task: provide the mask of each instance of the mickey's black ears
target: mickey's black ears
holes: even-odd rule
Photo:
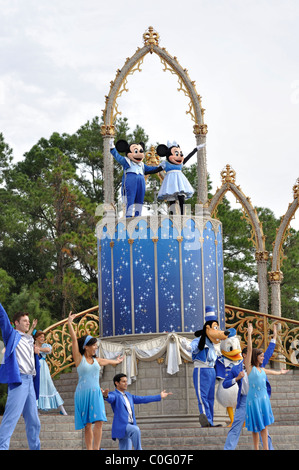
[[[156,153],[160,156],[163,157],[167,156],[169,153],[169,148],[164,144],[159,144],[156,149]]]
[[[115,145],[116,148],[118,152],[125,152],[125,153],[129,152],[129,144],[124,140],[118,140]]]
[[[129,143],[125,140],[121,139],[122,140],[117,141],[115,145],[116,148],[118,152],[123,152],[127,154],[130,153],[130,146],[133,144],[127,144]],[[143,149],[144,150],[145,150],[145,146],[144,142],[140,142],[139,145],[141,145]]]

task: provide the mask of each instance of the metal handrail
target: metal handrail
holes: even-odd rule
[[[226,328],[235,328],[241,340],[241,346],[244,347],[247,342],[247,326],[250,321],[253,325],[253,347],[266,349],[273,335],[273,325],[277,323],[277,335],[276,348],[270,361],[282,363],[286,365],[299,367],[299,321],[267,314],[233,306],[225,305],[226,323]]]
[[[45,338],[45,342],[52,346],[52,350],[51,354],[47,355],[46,360],[49,367],[52,378],[66,369],[72,367],[74,363],[72,356],[72,351],[71,338],[68,329],[68,319],[65,319],[58,322],[44,330]],[[79,323],[73,323],[74,330],[78,338],[83,336],[86,334],[97,337],[99,336],[99,316],[92,313],[99,310],[97,306],[91,308],[75,314],[74,319],[79,319]]]

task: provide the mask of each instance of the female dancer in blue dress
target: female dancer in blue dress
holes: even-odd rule
[[[255,450],[259,450],[259,431],[261,435],[263,446],[263,450],[268,450],[268,435],[267,426],[274,422],[274,418],[271,407],[270,400],[267,390],[266,383],[266,375],[279,375],[287,373],[287,370],[275,371],[271,369],[265,369],[261,367],[264,359],[264,352],[260,349],[252,348],[252,333],[253,329],[252,324],[248,324],[248,334],[247,355],[244,361],[249,382],[249,388],[246,405],[246,419],[245,423],[248,430],[252,431],[254,448]]]
[[[45,343],[45,336],[43,331],[39,330],[34,335],[35,344],[39,347],[40,369],[40,387],[39,398],[37,402],[38,408],[39,409],[44,411],[48,411],[54,409],[58,409],[62,415],[67,415],[67,414],[63,406],[63,400],[57,390],[51,377],[49,368],[46,361],[46,356],[52,352],[52,345]]]
[[[68,326],[72,343],[72,352],[79,379],[75,393],[75,429],[85,429],[85,441],[87,450],[99,450],[102,437],[102,425],[103,421],[107,421],[104,402],[99,382],[100,372],[100,367],[107,365],[117,365],[123,361],[123,357],[118,357],[114,360],[110,360],[102,358],[96,357],[96,352],[98,347],[96,338],[86,335],[77,340],[76,334],[72,324],[75,316],[70,312],[68,319]],[[94,422],[94,428],[91,427]]]

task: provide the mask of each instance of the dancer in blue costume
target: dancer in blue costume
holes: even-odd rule
[[[38,349],[34,344],[32,336],[28,334],[30,323],[28,314],[24,312],[19,312],[15,314],[13,319],[14,327],[12,326],[8,316],[0,303],[0,326],[5,347],[4,357],[0,369],[0,383],[8,383],[8,394],[5,409],[0,428],[0,450],[9,450],[10,440],[19,419],[22,414],[26,425],[26,434],[30,450],[40,450],[40,422],[36,404],[39,394],[39,379],[40,365],[38,355]]]
[[[68,325],[72,343],[72,351],[73,357],[79,378],[75,393],[75,430],[85,429],[85,441],[87,450],[99,450],[102,437],[102,425],[103,421],[107,421],[103,397],[99,382],[101,366],[110,365],[117,365],[123,361],[123,357],[118,357],[114,360],[110,360],[102,358],[96,357],[96,352],[98,348],[97,339],[89,335],[85,335],[77,340],[77,338],[72,323],[75,317],[71,311],[68,318]],[[94,422],[94,428],[91,427]]]
[[[185,176],[182,171],[183,167],[188,161],[197,151],[205,146],[205,144],[201,144],[194,148],[190,154],[185,158],[179,146],[176,142],[172,143],[168,142],[167,145],[163,144],[158,145],[156,151],[159,156],[166,157],[166,161],[164,161],[160,164],[161,169],[165,170],[166,174],[158,194],[158,199],[167,201],[173,204],[177,199],[180,206],[181,215],[183,216],[185,199],[189,199],[194,194],[194,190]]]
[[[260,432],[264,450],[269,450],[268,445],[268,432],[267,427],[274,422],[274,418],[269,397],[267,390],[266,379],[266,375],[278,375],[287,373],[287,370],[276,371],[269,369],[264,369],[262,366],[264,359],[264,354],[262,350],[256,348],[252,349],[252,336],[253,328],[251,322],[248,326],[248,334],[247,355],[244,362],[249,382],[249,388],[246,405],[246,418],[245,423],[248,430],[252,432],[253,438],[254,449],[259,450],[259,432]]]
[[[232,425],[228,433],[225,444],[224,450],[233,450],[237,447],[240,435],[244,426],[246,414],[246,405],[248,389],[248,379],[244,363],[247,353],[247,346],[242,351],[243,360],[229,370],[223,381],[223,388],[227,389],[231,387],[236,383],[238,387],[238,391],[237,404]],[[262,367],[266,366],[274,352],[277,338],[277,327],[275,323],[273,326],[273,336],[265,352]],[[268,446],[269,450],[274,450],[271,437],[268,432]],[[271,394],[271,386],[267,378],[267,392],[270,398]]]
[[[115,391],[111,392],[107,389],[103,391],[103,396],[111,405],[114,415],[112,426],[112,439],[114,440],[119,439],[119,450],[132,450],[132,444],[135,450],[142,450],[141,441],[141,433],[139,427],[137,426],[134,407],[134,404],[140,404],[160,401],[170,395],[172,395],[172,392],[167,392],[164,389],[160,394],[151,396],[143,396],[133,395],[127,391],[128,383],[127,376],[124,374],[117,374],[113,380],[115,387]]]
[[[48,411],[54,409],[59,409],[61,415],[67,415],[67,414],[63,406],[64,402],[56,388],[50,374],[50,370],[46,361],[46,356],[52,352],[52,345],[45,343],[45,336],[43,331],[39,330],[34,333],[34,337],[35,343],[39,349],[40,367],[40,389],[39,398],[37,402],[38,409],[45,411]]]

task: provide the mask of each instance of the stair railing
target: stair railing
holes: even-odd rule
[[[261,348],[266,350],[273,336],[273,328],[275,323],[277,326],[277,334],[276,347],[272,357],[271,361],[291,366],[299,367],[299,321],[271,315],[242,308],[226,305],[225,308],[226,328],[235,328],[240,337],[242,349],[247,343],[247,329],[249,321],[253,326],[253,333],[252,337],[253,343],[253,347]]]
[[[45,338],[45,342],[52,346],[52,353],[47,355],[46,360],[49,367],[51,376],[53,377],[60,373],[64,370],[75,365],[72,356],[72,349],[71,340],[68,328],[68,320],[65,319],[51,326],[44,330]],[[89,309],[76,314],[74,319],[73,326],[78,339],[86,334],[96,337],[99,337],[99,314],[98,305]]]

